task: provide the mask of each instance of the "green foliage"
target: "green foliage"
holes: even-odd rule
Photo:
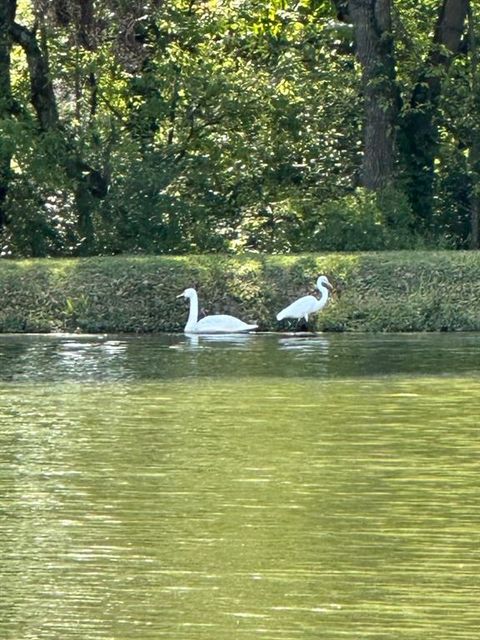
[[[25,106],[25,116],[11,137],[15,146],[14,175],[9,191],[10,224],[1,237],[4,255],[76,255],[85,240],[78,210],[78,186],[61,167],[73,145],[84,163],[110,176],[107,197],[92,198],[89,204],[95,238],[89,250],[96,253],[161,253],[241,249],[246,246],[277,251],[299,249],[298,234],[285,231],[284,226],[300,221],[298,212],[305,197],[325,197],[332,192],[332,178],[346,190],[355,162],[355,75],[347,55],[331,53],[337,33],[324,28],[332,8],[313,9],[308,3],[256,3],[204,5],[177,0],[157,6],[117,5],[109,2],[98,10],[100,19],[87,47],[81,46],[74,20],[56,24],[54,14],[48,13],[45,33],[52,75],[55,79],[62,130],[37,134],[29,101],[29,85],[23,58],[15,55],[15,97]],[[270,209],[282,220],[282,233],[268,237]],[[342,76],[343,92],[331,81],[333,72]],[[127,24],[139,36],[135,45],[126,33]],[[109,20],[100,22],[103,11]]]
[[[29,70],[22,50],[17,46],[12,53],[11,81],[16,113],[0,119],[0,147],[13,156],[6,208],[8,223],[0,232],[0,256],[70,256],[79,254],[240,252],[247,250],[277,253],[290,251],[398,249],[424,243],[465,247],[469,236],[469,199],[479,173],[469,160],[470,132],[479,131],[478,85],[473,82],[471,59],[463,55],[455,59],[447,78],[439,112],[440,149],[435,167],[435,227],[421,240],[402,191],[407,168],[399,167],[397,180],[391,190],[375,195],[354,188],[361,160],[362,123],[361,74],[353,56],[351,27],[335,20],[334,3],[285,0],[205,3],[177,0],[162,2],[97,2],[91,24],[78,20],[78,3],[65,0],[62,21],[49,3],[37,38],[46,53],[55,87],[60,127],[41,132],[31,103]],[[394,25],[399,89],[406,112],[421,62],[427,58],[439,3],[407,1],[396,5]],[[34,27],[34,2],[23,2],[16,19],[29,28]],[[95,186],[95,176],[106,183]]]
[[[354,193],[323,203],[312,217],[308,237],[303,241],[310,251],[324,250],[335,251],[342,250],[353,251],[380,250],[396,248],[408,248],[418,244],[412,229],[413,216],[404,195],[391,188],[386,189],[376,194],[364,189],[358,188]]]

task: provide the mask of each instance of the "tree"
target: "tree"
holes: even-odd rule
[[[362,68],[362,93],[364,106],[363,145],[362,165],[360,172],[360,184],[368,189],[379,190],[390,184],[393,179],[395,148],[395,132],[400,103],[399,94],[396,84],[395,72],[394,43],[392,31],[391,0],[336,0],[337,14],[342,21],[351,21],[354,27],[355,52]]]
[[[10,30],[15,16],[16,0],[10,0],[0,3],[0,231],[7,222],[6,202],[11,176],[11,160],[13,151],[9,123],[14,111],[14,104],[11,90],[10,61],[12,42]]]
[[[73,182],[78,219],[77,225],[80,237],[79,254],[90,253],[94,243],[94,233],[91,215],[93,199],[105,197],[108,189],[108,173],[90,165],[83,157],[75,141],[59,118],[57,103],[48,63],[47,38],[43,32],[43,51],[39,44],[35,31],[13,21],[10,30],[13,39],[21,46],[25,53],[28,65],[30,80],[30,100],[37,117],[40,133],[54,135],[58,140],[56,162],[60,161],[68,179]],[[85,2],[80,5],[82,18],[79,22],[78,33],[83,42],[87,42],[86,31],[91,10],[91,2]],[[41,31],[46,28],[42,20]]]
[[[480,126],[477,120],[470,126],[469,149],[469,160],[471,181],[470,196],[470,249],[480,249]],[[480,72],[476,32],[475,15],[473,11],[473,7],[469,5],[468,10],[469,47],[471,58],[471,81],[470,86],[471,90],[472,102],[471,106],[474,113],[478,114],[480,111]]]
[[[244,0],[240,3],[196,0],[103,0],[21,0],[0,3],[0,252],[18,255],[62,255],[122,252],[176,252],[250,249],[260,251],[387,248],[411,246],[418,231],[427,239],[445,238],[454,246],[466,246],[470,220],[474,244],[477,204],[479,130],[476,43],[479,26],[471,14],[468,39],[463,7],[473,9],[469,0],[333,0]]]
[[[419,221],[425,231],[432,231],[433,195],[434,165],[439,146],[438,131],[439,104],[442,94],[442,81],[453,59],[460,51],[466,26],[466,20],[470,0],[443,0],[440,7],[429,52],[419,70],[408,106],[404,111],[399,123],[401,131],[401,149],[403,165],[405,172],[408,197]]]

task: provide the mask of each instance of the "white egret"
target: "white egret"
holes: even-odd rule
[[[316,287],[320,292],[321,295],[319,299],[312,295],[303,296],[292,303],[277,314],[277,320],[279,321],[285,318],[292,318],[298,320],[303,317],[308,324],[308,315],[316,313],[322,309],[326,305],[329,295],[329,290],[334,289],[326,276],[320,276],[317,280]]]
[[[247,332],[256,329],[258,325],[254,324],[248,324],[237,318],[230,315],[223,315],[223,314],[207,316],[199,320],[198,317],[198,297],[194,288],[186,288],[177,298],[183,297],[190,300],[190,306],[188,319],[184,329],[184,333],[198,334],[233,333]]]

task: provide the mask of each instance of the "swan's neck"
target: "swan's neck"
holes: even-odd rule
[[[187,323],[185,327],[185,332],[187,332],[195,327],[198,321],[198,297],[196,293],[190,298],[189,316],[188,317]]]
[[[322,308],[326,303],[328,299],[329,295],[329,291],[327,287],[325,285],[321,284],[319,288],[320,294],[320,298],[318,303],[320,308]]]

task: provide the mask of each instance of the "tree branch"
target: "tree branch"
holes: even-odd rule
[[[34,33],[27,28],[15,22],[13,22],[10,28],[10,33],[14,41],[21,46],[25,53],[29,69],[31,94],[31,100],[41,127],[45,131],[59,126],[59,120],[57,106],[52,84],[49,73],[48,66],[36,39]]]

